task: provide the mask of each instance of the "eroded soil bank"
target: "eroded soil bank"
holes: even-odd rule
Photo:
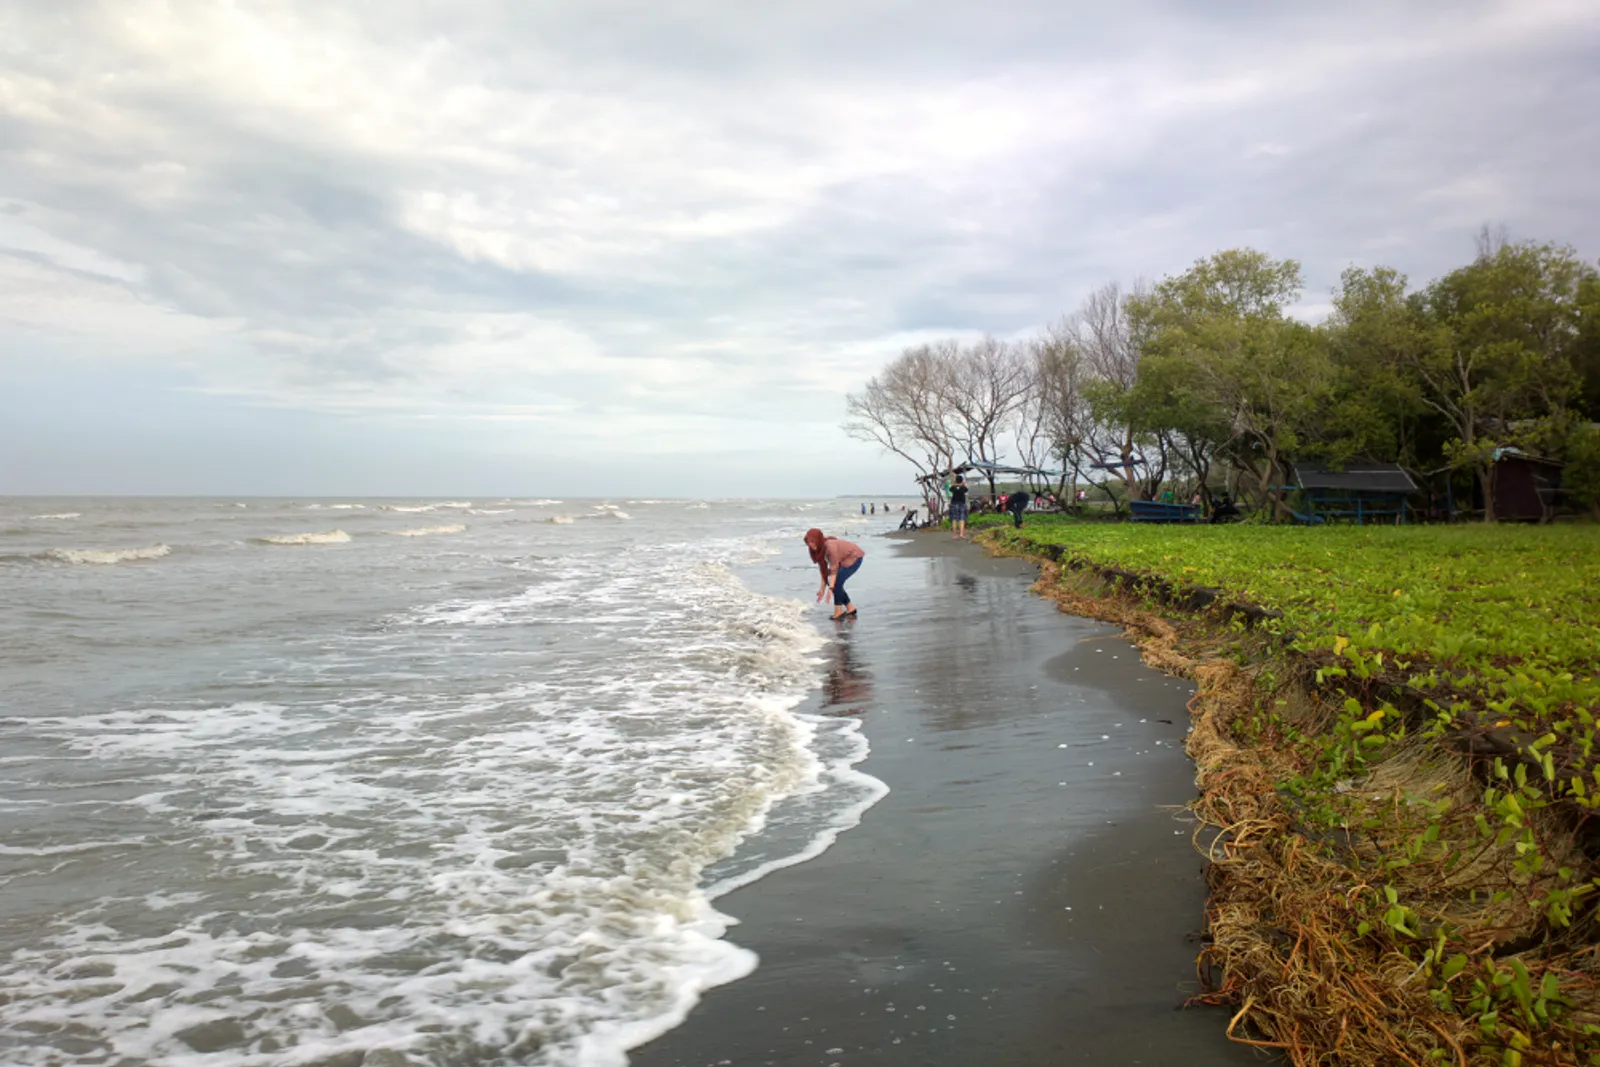
[[[1208,590],[1203,604],[1176,578],[1073,556],[1070,545],[1000,531],[983,538],[999,554],[1030,554],[1043,568],[1036,590],[1071,614],[1116,623],[1137,641],[1147,663],[1198,683],[1187,750],[1195,761],[1200,795],[1194,809],[1209,828],[1208,999],[1231,1008],[1233,1037],[1282,1051],[1295,1065],[1392,1063],[1581,1064],[1597,1056],[1596,925],[1588,891],[1596,866],[1586,805],[1566,788],[1568,757],[1552,736],[1525,739],[1491,707],[1449,716],[1413,680],[1430,665],[1297,652],[1274,629],[1270,607],[1231,603],[1225,590]]]

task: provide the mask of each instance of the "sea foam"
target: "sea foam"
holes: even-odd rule
[[[259,543],[277,545],[315,545],[347,543],[352,540],[349,534],[339,529],[326,531],[262,537],[254,539]]]
[[[50,559],[68,563],[106,565],[128,562],[159,559],[170,554],[171,550],[167,544],[158,544],[150,546],[122,549],[80,549],[52,548],[39,553],[39,558]]]
[[[0,986],[11,994],[0,1022],[0,1045],[28,1067],[93,1053],[109,1062],[198,1062],[194,1041],[226,1040],[223,1056],[239,1063],[449,1063],[537,1062],[546,1067],[622,1067],[629,1050],[681,1022],[705,989],[749,973],[756,956],[724,938],[732,922],[713,908],[713,896],[821,850],[883,791],[851,766],[866,753],[858,722],[800,714],[800,703],[818,682],[821,639],[800,602],[752,593],[719,560],[765,555],[763,543],[732,539],[643,545],[593,568],[589,545],[568,556],[526,557],[512,588],[424,603],[295,645],[272,669],[272,699],[190,700],[28,716],[27,735],[116,779],[130,819],[147,837],[112,832],[113,820],[83,835],[95,862],[120,878],[91,884],[87,868],[62,868],[60,883],[96,887],[67,899],[18,954],[0,957]],[[64,843],[43,835],[7,843],[21,849],[58,848]],[[382,685],[397,669],[427,685]],[[51,863],[91,862],[64,852]]]
[[[391,531],[395,536],[410,537],[416,537],[445,534],[451,534],[463,532],[468,528],[462,524],[456,524]]]

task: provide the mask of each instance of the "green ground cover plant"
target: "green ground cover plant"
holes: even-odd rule
[[[1271,770],[1268,803],[1281,817],[1279,837],[1294,836],[1306,847],[1273,845],[1277,855],[1315,855],[1322,897],[1297,885],[1303,914],[1323,900],[1342,968],[1398,975],[1381,1000],[1424,991],[1443,1021],[1396,1035],[1394,1049],[1476,1064],[1600,1064],[1600,836],[1588,830],[1600,801],[1600,754],[1595,751],[1595,715],[1600,709],[1600,527],[1402,527],[1144,526],[1030,517],[1024,529],[986,532],[990,544],[1059,560],[1066,575],[1109,575],[1162,614],[1193,589],[1216,593],[1214,604],[1261,607],[1251,638],[1234,646],[1253,693],[1230,714],[1227,731]],[[1242,631],[1243,618],[1224,609],[1213,618],[1214,632]],[[1278,892],[1287,875],[1259,878],[1256,904]],[[1295,927],[1300,918],[1279,913],[1267,926]]]
[[[1558,687],[1574,700],[1600,700],[1600,526],[1400,527],[1381,526],[1317,528],[1254,525],[1166,526],[1055,521],[1030,518],[1022,534],[1041,545],[1058,544],[1075,559],[1147,572],[1184,585],[1215,587],[1239,599],[1279,611],[1292,646],[1305,651],[1364,649],[1375,655],[1425,660],[1432,666],[1458,671],[1467,687],[1493,689],[1519,672]]]

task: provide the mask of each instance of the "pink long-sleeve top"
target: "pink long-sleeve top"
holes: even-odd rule
[[[854,543],[830,536],[824,543],[824,551],[828,571],[835,572],[864,558],[864,550]]]

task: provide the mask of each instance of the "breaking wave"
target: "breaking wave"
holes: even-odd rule
[[[72,896],[20,953],[0,955],[0,1048],[23,1067],[68,1062],[415,1065],[540,1063],[544,1067],[621,1067],[628,1050],[682,1020],[704,989],[750,972],[755,955],[723,938],[730,921],[712,906],[719,893],[822,850],[884,787],[850,769],[866,753],[858,722],[802,714],[799,704],[818,682],[820,639],[802,603],[754,594],[725,566],[691,562],[701,554],[738,558],[753,547],[732,539],[686,555],[680,545],[644,547],[593,573],[574,571],[582,556],[534,561],[527,586],[418,604],[386,617],[380,645],[366,630],[318,634],[324,653],[296,665],[317,687],[279,686],[279,700],[186,700],[30,718],[29,735],[128,788],[127,822],[160,832],[129,834],[98,827],[75,842],[39,835],[6,842],[16,849],[92,848],[100,868],[130,873]],[[524,646],[535,631],[551,643],[539,669],[495,675],[469,653]],[[387,693],[370,682],[400,662],[430,684]],[[320,669],[333,662],[367,666],[343,685]],[[64,871],[53,884],[72,885],[82,866]],[[782,829],[781,848],[758,831]]]
[[[170,555],[171,549],[167,544],[158,544],[150,546],[122,549],[78,549],[52,548],[37,554],[37,558],[55,560],[68,563],[107,565],[127,562],[158,559]]]
[[[463,532],[468,528],[463,524],[456,524],[392,531],[393,535],[405,537],[416,537],[443,534],[451,534]]]
[[[343,530],[335,529],[327,531],[264,537],[254,539],[257,543],[281,545],[337,544],[350,542],[351,536]]]

